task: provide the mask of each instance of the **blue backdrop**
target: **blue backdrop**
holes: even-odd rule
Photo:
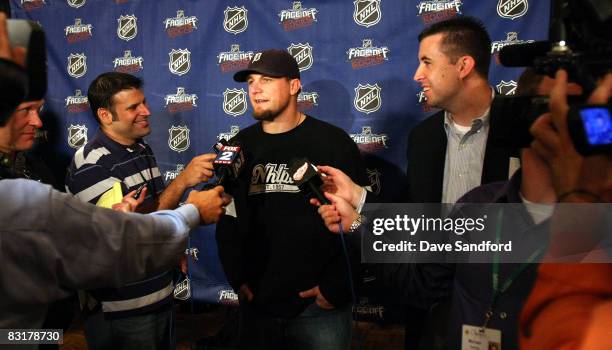
[[[96,130],[97,124],[88,108],[86,94],[89,83],[100,73],[113,70],[131,73],[144,78],[146,98],[153,115],[151,122],[153,131],[147,140],[154,150],[164,178],[169,182],[195,155],[211,152],[211,145],[220,137],[228,138],[253,122],[247,100],[245,84],[235,83],[232,78],[234,72],[245,67],[255,52],[268,48],[287,49],[300,63],[303,87],[299,100],[302,111],[341,127],[352,136],[364,154],[373,190],[390,199],[401,188],[406,166],[406,142],[409,129],[432,112],[424,106],[418,85],[411,79],[417,66],[418,34],[426,25],[454,16],[472,15],[484,21],[493,40],[490,82],[505,94],[512,94],[521,70],[501,67],[497,62],[497,54],[502,46],[547,38],[549,1],[519,0],[431,0],[427,1],[389,0],[339,0],[317,1],[257,0],[11,0],[13,17],[38,20],[47,32],[49,84],[45,108],[59,119],[59,127],[53,131],[55,138],[62,141],[56,146],[58,154],[70,157]],[[208,226],[192,236],[192,245],[199,249],[199,261],[191,266],[195,298],[202,301],[228,303],[235,301],[218,261],[213,228]]]

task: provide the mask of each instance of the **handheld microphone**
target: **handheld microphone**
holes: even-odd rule
[[[223,139],[216,143],[213,147],[217,153],[217,155],[213,162],[214,171],[217,176],[217,180],[213,186],[224,184],[223,183],[228,180],[232,180],[238,178],[245,162],[244,154],[242,148],[238,142],[229,143]]]
[[[313,195],[323,204],[331,204],[329,200],[324,196],[320,189],[321,185],[323,185],[322,176],[317,170],[315,166],[309,162],[306,158],[295,158],[290,161],[289,166],[289,173],[295,185],[304,193]]]

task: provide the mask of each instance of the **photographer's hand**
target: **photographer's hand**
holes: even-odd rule
[[[532,125],[531,129],[534,139],[531,147],[539,156],[547,162],[551,169],[553,184],[558,197],[565,201],[587,201],[596,202],[602,200],[609,202],[612,196],[610,193],[612,189],[612,161],[610,155],[583,157],[576,151],[568,131],[567,116],[569,109],[567,101],[567,73],[563,70],[559,70],[556,75],[555,84],[552,91],[549,106],[550,112],[543,115]],[[608,74],[599,83],[597,89],[593,92],[588,101],[589,104],[606,104],[612,93],[612,74]]]

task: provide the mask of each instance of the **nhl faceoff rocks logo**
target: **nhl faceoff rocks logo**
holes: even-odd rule
[[[518,39],[518,32],[508,32],[505,40],[493,41],[491,45],[491,54],[495,55],[495,62],[500,65],[499,56],[499,52],[503,47],[511,45],[534,42],[534,40],[522,40]]]
[[[357,110],[364,113],[368,114],[376,111],[380,109],[381,105],[381,88],[376,84],[373,85],[369,84],[364,85],[360,84],[354,89],[355,91],[354,105]]]
[[[75,78],[79,78],[86,74],[87,70],[86,60],[86,56],[82,53],[78,54],[70,54],[68,58],[68,62],[67,69],[69,75]]]
[[[166,95],[165,100],[165,107],[171,114],[192,110],[197,106],[196,101],[199,97],[195,94],[187,94],[184,87],[178,87],[176,94],[170,94]]]
[[[461,8],[462,2],[459,0],[425,0],[427,1],[422,1],[417,5],[418,15],[422,20],[425,25],[428,25],[455,17],[459,14],[461,14]]]
[[[169,130],[169,135],[168,144],[171,149],[179,153],[184,151],[188,149],[190,145],[189,132],[191,131],[185,126],[172,126]]]
[[[71,7],[75,8],[79,8],[85,5],[86,1],[87,0],[67,0],[68,5]]]
[[[372,43],[372,39],[363,39],[362,43],[362,47],[357,47],[351,48],[347,51],[348,59],[351,63],[352,69],[359,69],[372,66],[378,65],[382,63],[386,60],[388,60],[389,49],[386,46],[382,47],[374,47]]]
[[[217,55],[219,65],[222,73],[226,73],[231,72],[242,70],[247,68],[250,62],[254,55],[254,51],[241,51],[239,44],[231,44],[230,51],[224,52],[220,52],[218,56]]]
[[[92,24],[83,24],[81,18],[75,18],[75,24],[71,25],[65,27],[65,35],[67,39],[68,43],[73,43],[78,41],[89,40],[92,36]]]
[[[309,110],[317,106],[318,106],[318,100],[319,96],[317,92],[311,92],[301,91],[298,96],[297,100],[298,106],[298,110],[303,111]]]
[[[418,103],[421,107],[423,112],[428,112],[432,110],[433,108],[429,105],[427,103],[427,99],[423,91],[419,91],[416,95],[417,97]]]
[[[185,16],[183,9],[177,11],[177,16],[172,18],[167,18],[164,20],[166,33],[167,33],[168,37],[172,38],[190,33],[197,29],[196,23],[198,19],[194,16]]]
[[[66,104],[66,108],[69,113],[79,113],[87,111],[89,108],[88,100],[87,96],[83,95],[81,90],[77,89],[73,96],[68,96],[65,100]]]
[[[239,130],[239,126],[233,125],[232,125],[229,132],[223,132],[219,134],[218,133],[217,139],[220,140],[226,140],[228,141],[236,135],[237,135],[240,129]]]
[[[184,165],[182,164],[176,164],[176,169],[167,171],[164,174],[164,178],[166,183],[167,183],[172,180],[176,179],[176,178],[184,169]]]
[[[171,73],[181,76],[189,72],[191,66],[190,61],[190,51],[187,49],[177,49],[179,50],[172,49],[169,55],[169,69]]]
[[[242,89],[226,89],[223,93],[223,109],[225,113],[234,116],[243,115],[247,109],[246,96],[246,90]]]
[[[500,94],[508,96],[515,95],[517,86],[517,82],[513,80],[511,80],[507,82],[503,80],[498,84],[496,86],[497,90]]]
[[[303,8],[300,1],[294,1],[292,9],[283,10],[278,14],[280,18],[280,22],[283,27],[284,31],[291,31],[302,28],[310,26],[317,21],[316,17],[317,9],[315,8]]]
[[[133,57],[131,51],[132,50],[126,50],[123,57],[118,57],[114,59],[114,69],[116,72],[129,73],[133,73],[143,69],[143,56]]]
[[[526,14],[528,10],[528,0],[499,0],[497,6],[497,12],[500,17],[509,19],[513,20]]]
[[[354,7],[353,18],[356,24],[361,26],[368,27],[375,25],[379,22],[382,16],[380,4],[380,0],[354,0]]]
[[[134,39],[137,34],[137,18],[133,15],[122,15],[118,20],[117,34],[120,39],[128,41]]]
[[[68,129],[68,137],[67,141],[69,146],[75,149],[77,149],[81,147],[87,143],[87,126],[78,124],[74,125],[71,124]]]
[[[387,148],[388,136],[387,134],[376,134],[372,133],[372,128],[369,126],[362,126],[362,133],[350,134],[350,136],[353,140],[358,146],[360,150],[368,152],[377,151],[382,149]]]
[[[46,5],[45,0],[21,0],[21,6],[24,10],[29,12],[30,11],[38,9]]]
[[[219,291],[219,303],[225,305],[238,305],[239,301],[238,296],[233,290],[223,290]]]
[[[313,61],[312,48],[309,43],[303,44],[299,43],[297,44],[292,44],[288,47],[288,51],[294,58],[298,64],[300,72],[308,69],[312,67]]]
[[[381,184],[380,180],[381,174],[376,168],[372,169],[366,168],[366,174],[370,183],[370,191],[378,195],[379,195],[381,191]]]
[[[247,29],[248,25],[247,10],[243,5],[242,7],[227,7],[224,11],[224,17],[223,26],[226,31],[233,34],[237,34],[243,32]]]

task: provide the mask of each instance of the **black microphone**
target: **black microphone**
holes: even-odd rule
[[[500,51],[499,58],[501,64],[506,67],[522,67],[533,66],[534,62],[536,58],[546,56],[550,50],[551,46],[549,41],[537,41],[537,42],[518,44],[504,46]]]
[[[321,185],[323,185],[322,176],[317,170],[315,166],[310,163],[306,158],[295,158],[290,161],[289,166],[289,173],[295,185],[303,192],[314,196],[323,204],[331,204],[323,194],[320,189]]]
[[[222,138],[220,141],[216,143],[213,147],[217,153],[217,155],[213,162],[214,171],[217,176],[217,180],[213,186],[221,185],[226,181],[234,180],[237,179],[241,172],[245,162],[244,154],[240,145],[237,141],[228,142]]]

